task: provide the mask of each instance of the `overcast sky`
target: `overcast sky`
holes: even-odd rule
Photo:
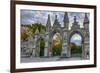
[[[57,15],[58,20],[60,23],[62,27],[63,25],[64,12],[56,11],[42,11],[44,10],[41,11],[37,10],[39,11],[35,10],[22,10],[20,11],[21,17],[21,24],[26,24],[39,23],[43,23],[41,24],[46,25],[47,20],[48,16],[48,14],[50,14],[51,24],[52,26],[53,24],[55,19],[55,15]],[[84,18],[84,13],[76,12],[68,12],[69,19],[70,23],[69,22],[70,26],[72,25],[74,16],[78,17],[77,18],[77,20],[81,26],[82,26]],[[89,12],[88,14],[88,19],[89,17]]]

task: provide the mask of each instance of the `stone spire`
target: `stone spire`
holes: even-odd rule
[[[74,20],[73,24],[77,25],[78,24],[76,16],[74,16]]]
[[[89,28],[89,20],[86,12],[85,15],[83,24],[84,28],[88,30]]]
[[[55,27],[53,28],[60,27],[60,23],[58,22],[57,15],[55,15],[55,20],[53,25]]]
[[[50,15],[48,13],[48,17],[46,27],[46,31],[49,31],[51,27]]]
[[[74,16],[74,22],[71,24],[73,24],[71,28],[72,30],[77,29],[81,28],[80,27],[80,25],[78,24],[76,16]]]
[[[89,24],[89,20],[87,14],[88,13],[85,13],[84,22],[82,23],[86,24]]]
[[[64,30],[62,34],[62,44],[61,57],[65,57],[63,58],[68,57],[70,56],[68,52],[69,52],[68,48],[68,44],[66,43],[68,43],[67,39],[68,41],[68,37],[67,33],[68,35],[69,22],[68,14],[69,13],[65,12],[63,21],[64,23],[64,29],[62,30]]]
[[[69,24],[69,19],[68,14],[69,13],[65,12],[63,21],[64,23],[64,28],[65,26],[68,30]]]

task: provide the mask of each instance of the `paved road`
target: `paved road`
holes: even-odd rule
[[[47,58],[41,58],[37,57],[39,58],[33,57],[29,57],[31,58],[21,58],[21,62],[23,63],[36,62],[43,62],[56,61],[64,61],[77,60],[83,60],[79,57],[77,57],[65,58],[53,57]]]

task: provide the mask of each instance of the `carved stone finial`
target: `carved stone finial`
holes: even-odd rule
[[[75,24],[77,19],[75,15],[74,17],[74,22]]]

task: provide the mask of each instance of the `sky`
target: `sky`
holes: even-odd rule
[[[42,11],[36,10],[27,10],[23,9],[20,11],[21,23],[22,24],[26,24],[39,23],[43,23],[41,24],[46,25],[48,16],[49,13],[50,15],[51,25],[53,25],[55,19],[55,15],[57,15],[57,18],[63,28],[63,24],[64,12],[58,11],[46,11],[40,10]],[[84,13],[80,12],[68,12],[69,21],[69,23],[70,21],[69,26],[72,26],[73,21],[74,17],[75,15],[77,19],[77,20],[81,27],[82,27],[84,18]],[[89,12],[87,15],[88,15],[88,19],[90,15],[89,16]]]
[[[76,43],[77,45],[81,45],[82,39],[82,38],[79,34],[75,33],[71,38],[70,42]]]

